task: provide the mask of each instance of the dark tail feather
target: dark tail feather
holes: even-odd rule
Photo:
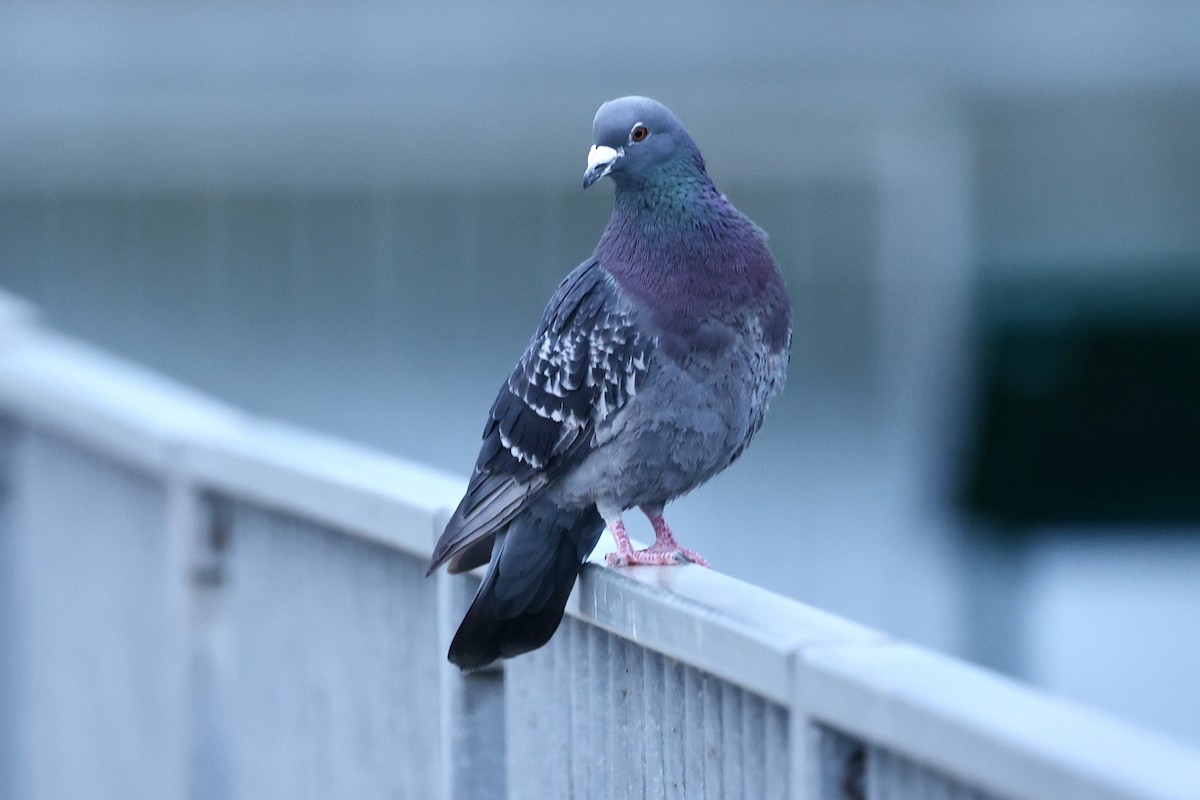
[[[480,668],[498,659],[510,657],[536,649],[547,643],[561,622],[567,600],[584,560],[594,547],[604,524],[596,511],[592,509],[584,512],[557,512],[551,520],[540,519],[528,512],[512,521],[505,532],[498,534],[488,572],[451,644],[448,655],[449,661],[464,670]]]

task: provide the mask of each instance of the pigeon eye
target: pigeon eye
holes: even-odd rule
[[[649,132],[646,126],[639,123],[633,127],[630,133],[630,140],[633,142],[640,142],[647,138],[649,134]]]

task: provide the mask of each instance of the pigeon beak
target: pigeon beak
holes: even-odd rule
[[[610,173],[617,160],[624,155],[623,148],[615,148],[599,145],[593,145],[588,153],[587,166],[583,180],[583,186],[585,190],[597,181]]]

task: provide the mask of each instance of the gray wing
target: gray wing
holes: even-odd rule
[[[546,309],[537,331],[494,402],[484,429],[483,442],[468,489],[436,546],[429,571],[450,560],[450,572],[466,571],[489,561],[492,537],[595,446],[595,426],[623,407],[636,394],[645,377],[656,341],[622,310],[614,283],[594,258],[579,266],[561,283]]]

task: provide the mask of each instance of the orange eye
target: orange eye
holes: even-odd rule
[[[639,123],[633,127],[630,133],[630,140],[634,142],[640,142],[647,138],[649,132],[645,125]]]

